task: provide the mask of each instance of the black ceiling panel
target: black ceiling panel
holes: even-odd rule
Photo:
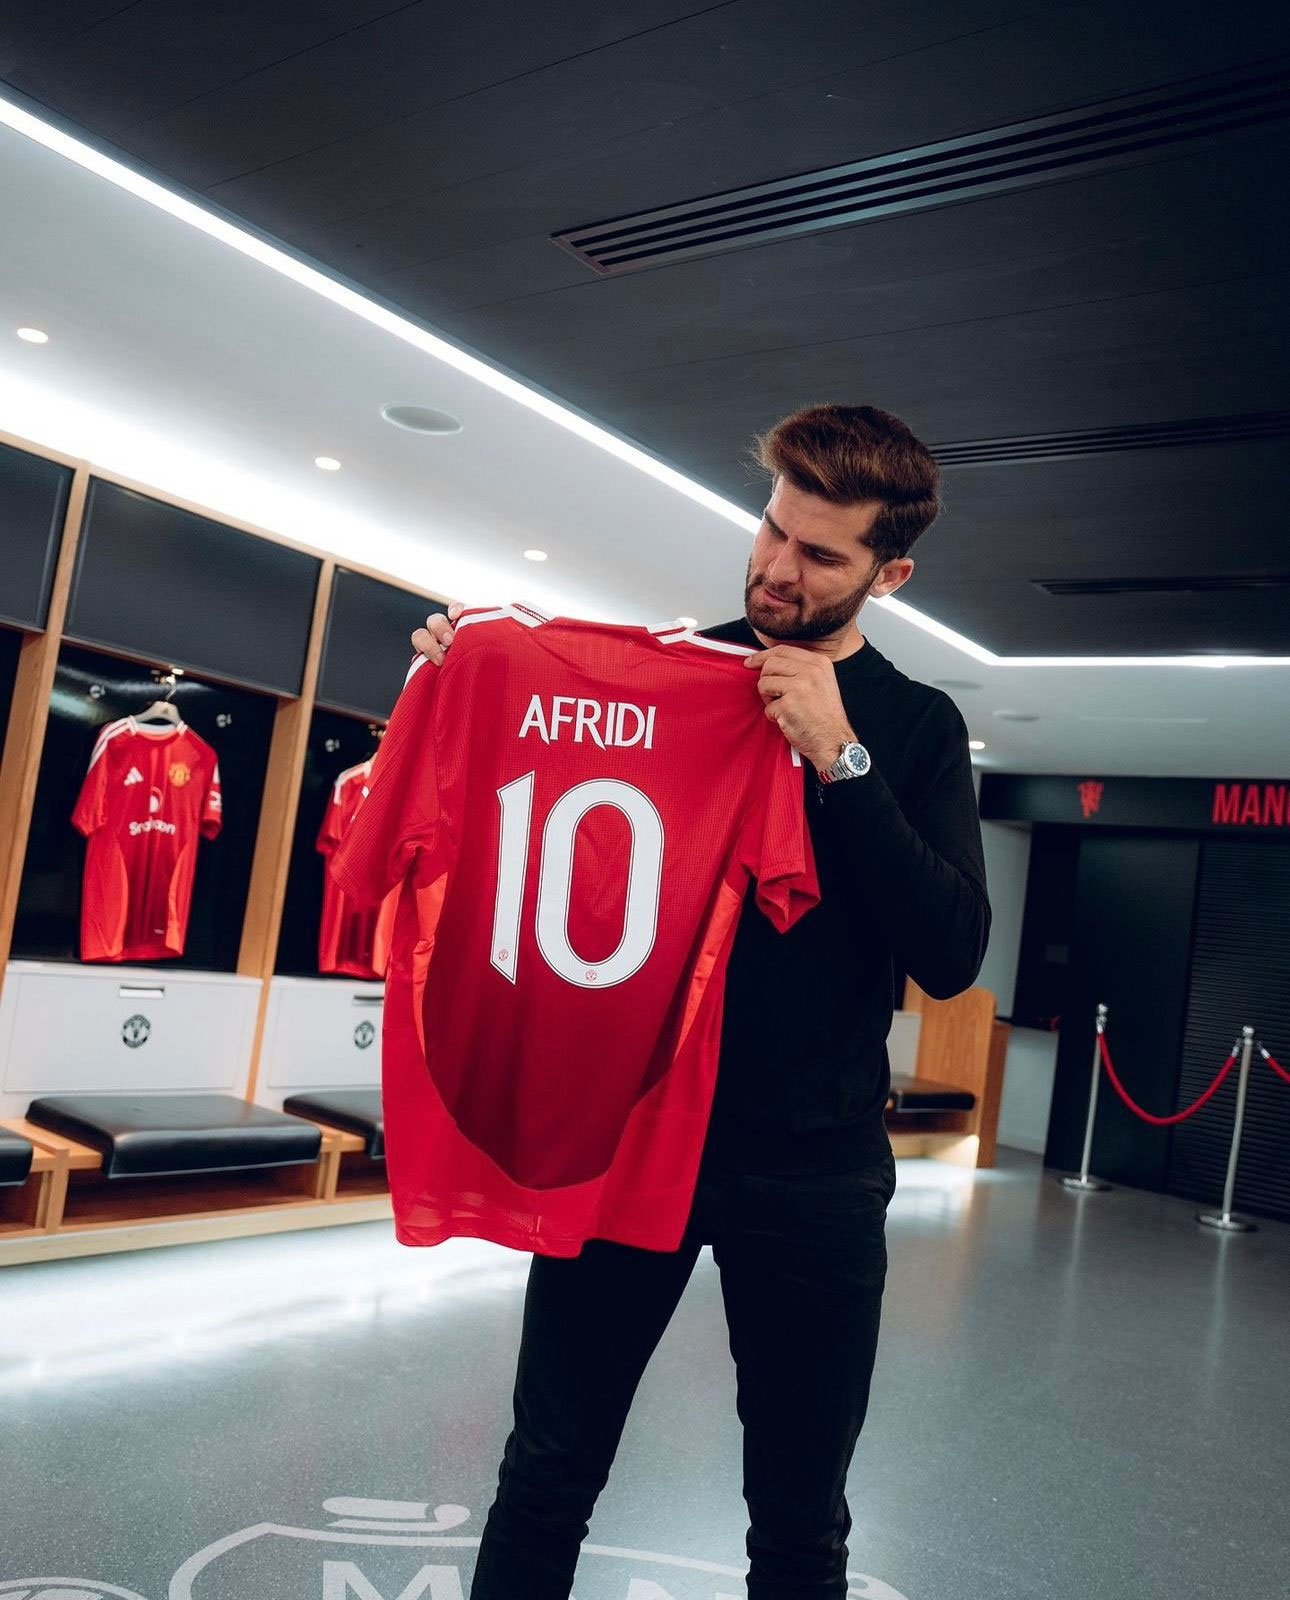
[[[981,389],[981,372],[966,373],[941,357],[946,330],[981,323],[999,329],[1002,343],[1036,316],[1101,304],[1121,306],[1130,321],[1139,302],[1159,291],[1205,295],[1211,285],[1265,278],[1284,269],[1280,230],[1248,222],[1266,204],[1266,170],[1290,163],[1290,130],[1225,140],[1224,149],[947,208],[605,281],[588,272],[582,285],[440,314],[440,326],[474,342],[584,404],[596,398],[630,430],[642,428],[637,405],[711,379],[771,409],[796,402],[801,378],[837,381],[826,363],[840,351],[850,364],[855,341],[901,335],[921,371],[944,372],[976,408],[994,403]],[[953,437],[948,419],[935,433]]]
[[[1269,586],[1233,593],[1177,592],[1053,596],[1036,585],[1057,580],[1290,576],[1290,541],[1284,533],[1284,485],[1290,478],[1290,441],[1284,439],[1211,446],[1170,448],[1055,461],[950,469],[944,474],[942,519],[914,552],[919,572],[908,598],[939,620],[1001,653],[1030,655],[1238,653],[1290,654],[1290,602],[1285,589]]]
[[[1290,67],[1278,66],[1203,77],[962,136],[823,169],[578,226],[555,235],[552,240],[604,277],[651,269],[679,261],[876,220],[910,211],[955,204],[1160,158],[1227,133],[1279,123],[1290,117]]]
[[[797,404],[830,399],[873,403],[901,414],[946,460],[944,518],[920,545],[910,600],[1000,653],[1290,651],[1277,591],[1053,596],[1035,580],[1229,578],[1286,571],[1274,486],[1288,464],[1281,431],[1222,422],[1286,412],[1290,320],[1277,180],[1290,164],[1288,125],[1214,131],[1195,143],[1130,151],[1128,165],[605,278],[558,247],[550,236],[589,223],[919,148],[1163,91],[1193,103],[1216,74],[1284,73],[1290,58],[1290,6],[1204,0],[871,0],[576,0],[537,9],[511,0],[373,0],[195,7],[173,0],[51,6],[12,0],[0,11],[0,78],[112,145],[533,380],[756,511],[765,489],[746,461],[750,437]],[[1028,453],[1035,436],[1116,437],[1114,452]]]

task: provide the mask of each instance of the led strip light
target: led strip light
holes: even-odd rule
[[[0,97],[0,123],[261,264],[603,450],[751,534],[757,531],[759,519],[614,434],[392,311],[222,217],[207,210],[35,116],[14,103]],[[1202,656],[1146,657],[1001,657],[894,596],[873,602],[980,663],[992,667],[1192,667],[1209,668],[1290,666],[1290,657]]]

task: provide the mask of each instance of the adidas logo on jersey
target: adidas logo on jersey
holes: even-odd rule
[[[132,766],[123,780],[125,787],[143,782],[143,776],[140,772],[137,767]]]
[[[559,741],[562,727],[572,728],[572,742],[583,743],[584,731],[598,748],[633,746],[642,742],[645,749],[652,749],[656,707],[640,708],[628,702],[608,702],[605,706],[593,699],[557,695],[550,698],[548,712],[540,695],[534,694],[531,699],[518,733],[520,740],[535,731],[546,745]]]

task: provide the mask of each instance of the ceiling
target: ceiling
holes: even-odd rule
[[[1286,275],[1268,192],[1290,158],[1290,9],[1146,0],[1134,7],[994,0],[846,4],[791,0],[570,0],[538,10],[510,4],[318,0],[277,7],[8,1],[0,15],[0,79],[26,107],[323,268],[336,280],[528,381],[753,514],[765,490],[746,463],[751,436],[795,405],[826,399],[877,404],[902,416],[944,459],[944,515],[915,550],[919,570],[902,598],[980,647],[973,658],[890,609],[865,608],[864,629],[912,675],[979,683],[953,691],[993,764],[1028,770],[1277,774],[1289,767],[1287,668],[1013,667],[992,657],[1290,656],[1290,561],[1280,487],[1290,463]],[[511,579],[513,592],[618,619],[735,612],[747,543],[739,522],[443,365],[387,326],[357,317],[2,128],[0,171],[13,236],[0,260],[0,315],[60,329],[48,349],[0,355],[0,427],[107,459],[106,416],[121,426],[112,465],[226,510],[370,560],[443,591],[476,597]],[[857,161],[899,170],[945,141],[1015,143],[1072,111],[1105,127],[1150,96],[1173,103],[1147,134],[995,187],[604,277],[551,239],[573,228]],[[387,399],[442,406],[468,422],[454,439],[408,443],[375,416]],[[324,450],[347,463],[321,506],[312,457]],[[532,542],[553,552],[546,569],[514,559]],[[1226,122],[1196,111],[1238,92]]]

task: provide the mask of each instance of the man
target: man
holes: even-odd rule
[[[844,1600],[850,1513],[843,1491],[867,1407],[886,1271],[885,1218],[896,1170],[884,1124],[894,971],[908,974],[933,997],[948,997],[971,985],[983,960],[990,920],[966,727],[949,698],[902,675],[857,630],[864,600],[896,592],[915,570],[907,551],[937,515],[937,468],[929,452],[897,418],[871,407],[818,406],[786,418],[759,442],[759,458],[774,484],[746,571],[745,618],[702,631],[709,637],[764,647],[748,657],[767,711],[806,763],[804,792],[822,899],[788,934],[777,934],[748,895],[729,964],[716,1095],[689,1227],[677,1253],[650,1252],[595,1239],[572,1261],[534,1256],[528,1281],[510,1435],[479,1553],[471,1600],[566,1600],[592,1508],[606,1480],[637,1385],[706,1242],[718,1267],[738,1385],[752,1600]],[[457,607],[413,635],[413,645],[438,665],[451,641]]]

